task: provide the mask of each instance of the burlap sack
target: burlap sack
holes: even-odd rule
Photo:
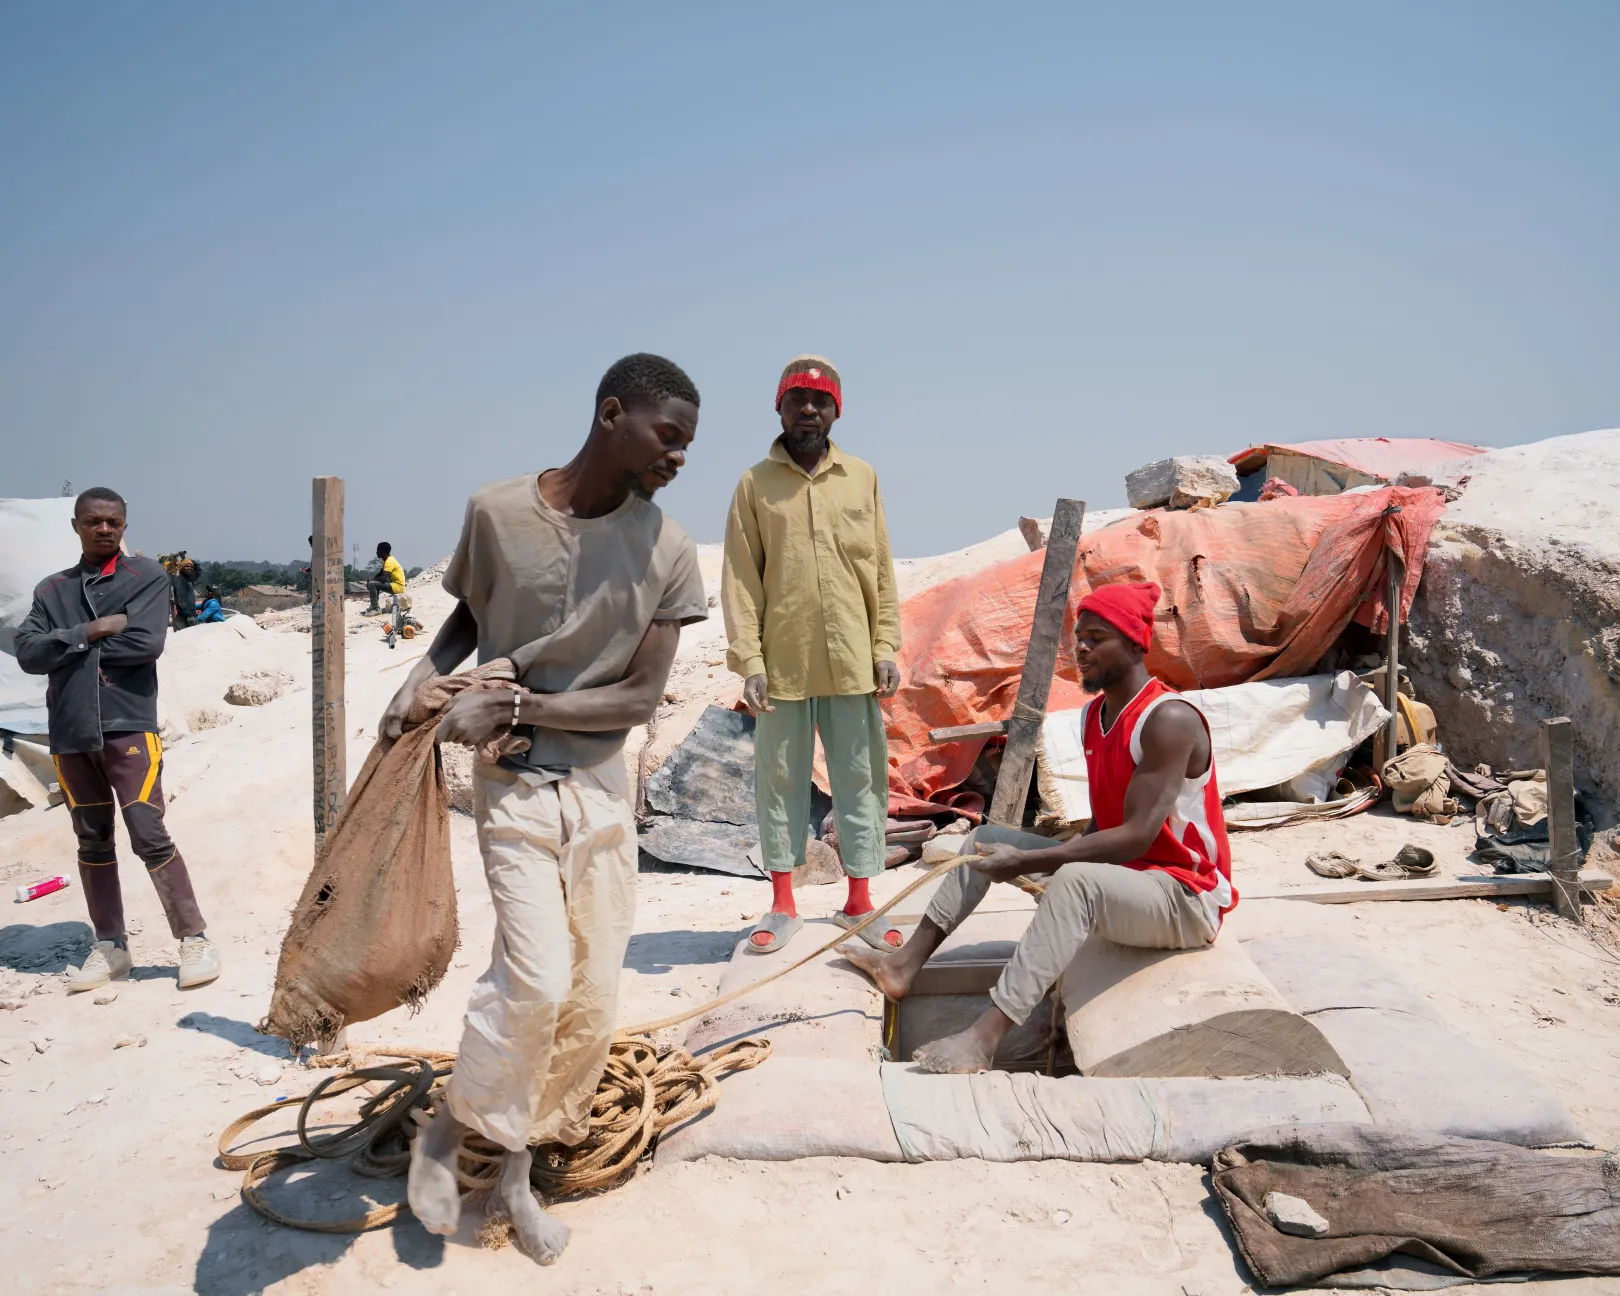
[[[369,754],[301,894],[281,950],[270,1011],[259,1029],[299,1045],[329,1039],[342,1027],[419,1001],[441,981],[459,940],[450,851],[447,794],[436,741],[439,723],[454,697],[467,689],[510,688],[515,674],[511,661],[500,659],[473,671],[429,680],[416,692],[402,738],[391,746],[379,741]],[[526,749],[529,741],[503,728],[478,750],[480,760]]]

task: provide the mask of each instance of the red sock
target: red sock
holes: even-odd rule
[[[848,880],[848,897],[844,912],[851,916],[859,916],[872,912],[875,907],[869,895],[870,879],[851,877]],[[897,948],[903,943],[898,931],[885,934],[886,943]]]
[[[788,871],[771,871],[769,875],[772,881],[773,895],[771,911],[797,916],[792,884],[792,873]],[[769,943],[769,936],[763,933],[756,933],[752,939],[754,944],[763,946]]]

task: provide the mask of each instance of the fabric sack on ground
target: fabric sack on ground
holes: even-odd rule
[[[280,954],[270,1011],[260,1029],[299,1045],[329,1038],[340,1028],[419,1001],[440,982],[459,939],[451,861],[447,793],[436,744],[439,723],[455,696],[468,689],[512,688],[513,664],[503,658],[470,672],[427,680],[414,697],[402,738],[391,746],[375,743],[352,787],[300,896]],[[503,729],[479,749],[479,759],[490,760],[527,748],[528,740]]]
[[[1245,1259],[1262,1285],[1310,1284],[1341,1273],[1337,1286],[1433,1287],[1433,1269],[1462,1281],[1506,1274],[1620,1274],[1620,1160],[1614,1156],[1557,1156],[1490,1141],[1355,1124],[1283,1126],[1218,1152],[1211,1180]],[[1271,1191],[1301,1198],[1328,1221],[1327,1235],[1319,1238],[1292,1236],[1275,1228],[1263,1205]],[[1399,1271],[1384,1264],[1395,1256],[1426,1262],[1428,1281],[1401,1282]],[[1382,1265],[1357,1282],[1352,1272]]]

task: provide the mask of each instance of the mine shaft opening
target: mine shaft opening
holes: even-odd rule
[[[982,959],[970,961],[953,961],[924,965],[905,1000],[885,1004],[882,1041],[889,1060],[908,1063],[920,1046],[967,1028],[991,1003],[989,993],[1006,966],[1006,959]],[[1024,1023],[1009,1030],[996,1054],[992,1069],[1061,1075],[1077,1073],[1061,1013],[1054,1011],[1058,991],[1055,987]]]

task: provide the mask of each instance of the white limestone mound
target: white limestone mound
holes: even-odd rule
[[[1577,783],[1601,811],[1620,806],[1620,529],[1613,523],[1620,490],[1620,428],[1562,437],[1491,452],[1451,465],[1445,482],[1462,490],[1432,533],[1422,584],[1412,609],[1406,653],[1420,698],[1434,708],[1445,747],[1459,765],[1487,762],[1497,768],[1534,767],[1542,763],[1540,720],[1565,714],[1573,720]]]

